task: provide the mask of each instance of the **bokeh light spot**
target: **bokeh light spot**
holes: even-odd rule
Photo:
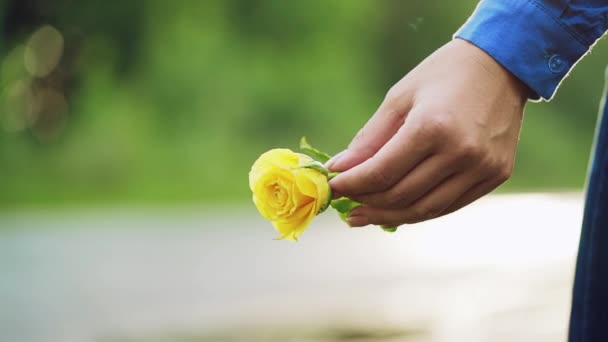
[[[34,99],[30,83],[24,80],[19,80],[10,85],[3,93],[0,98],[1,111],[0,114],[0,119],[3,129],[9,132],[18,132],[26,128],[35,120]]]
[[[26,70],[34,77],[45,77],[55,69],[59,62],[63,53],[64,43],[63,37],[58,30],[51,26],[45,25],[32,34],[26,45],[24,56],[24,62]]]

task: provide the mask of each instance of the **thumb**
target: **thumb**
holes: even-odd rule
[[[403,106],[397,106],[385,100],[375,113],[353,139],[346,150],[342,151],[326,163],[326,167],[333,172],[343,172],[369,159],[379,151],[385,143],[389,141],[402,125],[409,108],[403,108]]]

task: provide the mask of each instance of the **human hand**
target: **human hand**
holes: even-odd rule
[[[329,182],[336,196],[345,196],[364,204],[351,212],[347,222],[352,226],[364,226],[370,224],[394,226],[418,222],[438,217],[459,209],[488,193],[507,180],[512,172],[524,108],[529,91],[527,87],[482,50],[464,40],[454,39],[428,57],[389,90],[379,109],[355,137],[347,149],[326,164],[330,170],[343,172]]]

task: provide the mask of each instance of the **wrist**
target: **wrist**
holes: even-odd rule
[[[509,96],[513,97],[517,101],[525,102],[530,98],[534,97],[535,93],[532,89],[496,60],[489,54],[475,45],[463,39],[455,38],[451,43],[461,46],[461,48],[466,49],[471,58],[483,69],[487,71],[496,81],[505,85],[505,90]]]

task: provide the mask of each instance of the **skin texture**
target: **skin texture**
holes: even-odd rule
[[[356,227],[370,224],[396,226],[429,220],[455,211],[490,192],[509,178],[512,172],[525,104],[529,93],[527,87],[482,50],[463,40],[455,39],[434,52],[390,89],[377,111],[355,137],[348,148],[327,163],[329,170],[343,172],[330,182],[335,197],[346,196],[365,204],[352,212],[348,220],[351,226]]]

